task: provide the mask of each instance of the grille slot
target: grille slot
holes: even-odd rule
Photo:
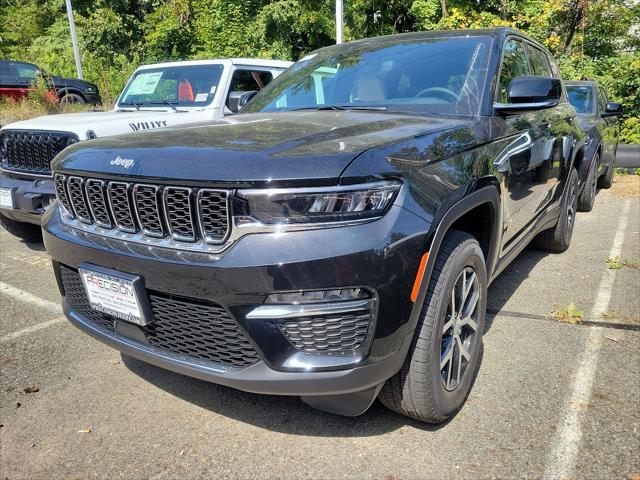
[[[196,238],[192,212],[191,189],[178,187],[167,187],[164,191],[164,199],[167,221],[169,229],[173,238],[182,241],[195,241]]]
[[[357,313],[327,316],[302,317],[294,319],[280,321],[279,325],[281,330],[296,349],[311,354],[348,354],[359,348],[366,339],[371,317],[370,310]]]
[[[93,223],[84,192],[84,180],[79,177],[69,177],[67,184],[68,196],[69,200],[78,219],[83,222],[89,224]]]
[[[134,198],[134,203],[136,210],[138,220],[143,232],[147,235],[155,237],[164,237],[164,231],[161,219],[161,214],[159,198],[159,187],[151,185],[145,185],[139,184],[134,186],[133,192]]]
[[[228,192],[219,190],[201,189],[198,193],[198,207],[200,227],[203,236],[206,242],[216,244],[222,243],[226,238],[229,230],[228,207]]]
[[[67,189],[66,182],[66,178],[64,175],[56,174],[54,178],[54,184],[57,198],[60,203],[64,208],[64,213],[68,216],[74,216],[73,210],[70,204]]]
[[[105,194],[105,182],[101,180],[91,179],[86,181],[86,194],[90,209],[97,225],[106,228],[112,228],[113,226],[108,210]]]
[[[154,321],[147,326],[139,327],[150,345],[166,351],[229,366],[244,367],[259,362],[259,356],[247,338],[241,331],[234,320],[221,305],[210,303],[202,303],[188,299],[173,299],[150,291],[150,300]],[[112,316],[93,310],[90,306],[79,273],[61,265],[60,275],[65,293],[65,300],[70,307],[86,321],[90,321],[113,332],[115,323]]]
[[[111,182],[108,186],[108,195],[112,213],[117,228],[128,233],[135,233],[137,230],[131,209],[131,203],[129,197],[129,184],[124,182]]]
[[[23,130],[4,130],[2,134],[2,140],[5,145],[5,158],[6,166],[10,169],[28,173],[49,175],[51,171],[50,164],[53,158],[67,146],[77,142],[78,138],[75,134],[63,132],[43,132]]]
[[[76,218],[84,223],[68,221],[74,227],[107,236],[147,243],[155,238],[164,247],[174,248],[187,247],[186,243],[199,243],[189,248],[213,249],[212,245],[221,245],[223,249],[231,232],[230,195],[229,190],[213,189],[202,189],[86,178],[55,173],[54,178],[56,193],[67,218]],[[97,230],[85,225],[98,225],[103,230]]]

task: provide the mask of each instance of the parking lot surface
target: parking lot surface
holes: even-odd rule
[[[0,234],[0,382],[0,473],[2,478],[237,478],[371,478],[389,480],[421,478],[640,478],[640,204],[635,177],[615,184],[612,190],[599,192],[594,212],[579,214],[570,250],[556,255],[529,248],[491,285],[483,363],[465,407],[449,422],[436,426],[422,424],[389,412],[377,402],[361,417],[347,418],[316,411],[294,398],[250,394],[175,374],[123,356],[77,330],[63,318],[49,260],[42,245],[21,243],[2,230]],[[559,319],[572,303],[584,315],[577,325]]]

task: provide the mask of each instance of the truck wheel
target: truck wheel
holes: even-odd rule
[[[542,249],[554,252],[563,252],[569,247],[575,222],[578,201],[577,196],[578,175],[576,169],[572,168],[568,180],[568,184],[561,203],[561,211],[559,219],[555,226],[539,233],[535,240],[536,246]]]
[[[599,178],[598,183],[598,187],[602,189],[609,189],[612,185],[613,181],[614,167],[613,163],[607,167],[606,173]]]
[[[6,229],[11,234],[28,242],[41,242],[42,240],[41,226],[28,223],[20,222],[10,219],[0,214],[0,223],[4,229]]]
[[[84,104],[85,100],[81,95],[73,93],[68,93],[64,95],[63,95],[60,100],[61,103],[69,103]]]
[[[407,359],[399,372],[388,380],[380,391],[379,398],[386,407],[398,413],[429,423],[441,423],[452,415],[462,406],[468,395],[481,360],[482,344],[486,306],[487,278],[484,255],[476,239],[467,233],[452,230],[445,237],[435,263],[426,298]]]
[[[588,212],[592,210],[595,200],[597,185],[597,172],[599,160],[599,156],[597,153],[593,160],[582,192],[578,199],[578,204],[577,209],[581,212]]]

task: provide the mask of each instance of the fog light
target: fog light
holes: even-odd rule
[[[293,304],[293,305],[314,303],[358,300],[371,298],[371,293],[367,290],[363,288],[348,288],[344,289],[325,290],[311,291],[307,291],[280,293],[270,294],[265,303],[270,304]]]

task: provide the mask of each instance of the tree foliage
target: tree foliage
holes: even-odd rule
[[[180,59],[234,56],[253,56],[296,60],[310,51],[334,43],[334,0],[72,0],[86,77],[99,85],[107,100],[115,97],[134,68],[141,63]],[[504,25],[523,30],[546,45],[558,59],[566,79],[594,78],[604,85],[612,98],[623,103],[627,111],[624,133],[627,139],[638,139],[640,135],[640,59],[640,2],[632,0],[345,0],[345,40],[421,30],[490,27]],[[57,74],[73,75],[75,71],[64,0],[0,0],[0,56],[20,60],[32,61]]]

